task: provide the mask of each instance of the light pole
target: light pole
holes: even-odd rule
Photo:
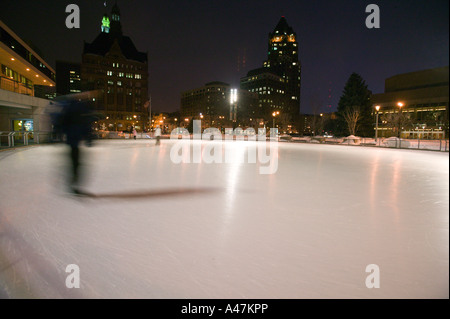
[[[152,124],[151,113],[151,97],[150,95],[148,102],[147,100],[144,104],[144,108],[149,108],[149,128],[148,130],[150,133]],[[143,122],[143,126],[145,122],[145,121],[144,119]]]
[[[378,121],[380,106],[378,105],[375,106],[376,114],[376,122],[375,139],[375,143],[377,143],[378,135]]]
[[[199,117],[201,121],[201,129],[203,130],[205,128],[205,124],[203,122],[204,115],[201,113],[199,113]]]
[[[236,114],[237,108],[236,104],[237,100],[237,89],[231,89],[230,96],[230,119],[232,122],[236,122]],[[234,123],[233,125],[233,130],[234,128]]]
[[[272,113],[273,119],[273,128],[275,128],[275,117],[281,113],[278,111]]]
[[[320,113],[320,120],[321,118],[320,123],[320,127],[318,128],[320,128],[319,132],[320,130],[319,134],[320,133],[319,135],[321,135],[321,137],[324,129],[323,125],[324,127],[323,123],[324,123],[323,113]]]
[[[402,102],[398,102],[397,105],[399,107],[399,111],[398,128],[398,138],[402,137],[401,136],[400,131],[401,133],[401,122],[402,112],[402,108],[404,105],[404,103]]]

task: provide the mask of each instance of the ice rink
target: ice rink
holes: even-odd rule
[[[186,163],[174,164],[169,157],[174,141],[164,140],[156,147],[153,140],[98,141],[92,148],[85,148],[86,179],[85,188],[92,196],[80,197],[69,194],[65,182],[68,164],[68,147],[61,144],[34,147],[0,152],[0,297],[22,298],[289,298],[449,298],[449,153],[294,143],[278,143],[278,171],[274,174],[260,175],[258,163]],[[79,265],[81,288],[66,288],[66,267],[71,264]],[[366,288],[366,266],[377,264],[380,270],[380,288]],[[246,153],[251,142],[229,142],[237,152]],[[205,141],[203,146],[215,141]]]

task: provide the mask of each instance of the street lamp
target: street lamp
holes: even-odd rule
[[[273,128],[275,128],[275,117],[281,113],[278,111],[272,113],[273,119]]]
[[[231,89],[230,96],[230,120],[235,122],[236,120],[236,114],[237,108],[236,104],[237,100],[237,89]]]
[[[401,124],[402,108],[404,105],[404,103],[402,102],[398,102],[397,105],[399,108],[399,112],[398,129],[398,138],[400,138]]]
[[[377,142],[378,136],[378,121],[380,106],[378,105],[375,106],[376,114],[376,126],[375,139],[375,143]]]

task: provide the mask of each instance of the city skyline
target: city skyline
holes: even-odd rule
[[[322,112],[335,111],[345,83],[352,72],[360,73],[373,93],[383,93],[385,79],[395,74],[448,65],[448,2],[436,0],[426,4],[420,1],[376,2],[381,11],[381,29],[367,29],[365,25],[365,8],[369,3],[350,1],[299,3],[264,1],[240,3],[232,2],[225,4],[200,1],[190,2],[183,1],[167,4],[151,4],[140,1],[133,1],[131,6],[119,0],[118,4],[121,9],[124,32],[132,36],[138,49],[149,54],[149,88],[154,109],[168,112],[180,110],[180,93],[212,81],[224,81],[238,88],[240,79],[250,70],[259,67],[267,55],[267,37],[281,16],[285,16],[289,24],[296,30],[299,44],[299,58],[302,64],[301,113],[311,112],[311,104],[317,101],[322,107]],[[66,4],[55,1],[46,1],[47,6],[31,1],[17,1],[4,1],[0,18],[20,36],[31,41],[43,54],[43,58],[54,68],[56,59],[81,62],[83,42],[91,42],[100,31],[101,20],[104,13],[109,13],[115,1],[108,1],[105,9],[103,1],[77,1],[81,15],[81,29],[66,29],[64,22],[66,17],[65,8]]]
[[[14,0],[0,0],[0,181],[0,299],[156,299],[152,312],[170,318],[182,315],[287,318],[298,312],[300,299],[449,299],[449,75],[448,0],[388,0],[246,1],[176,0],[161,3],[141,0]]]

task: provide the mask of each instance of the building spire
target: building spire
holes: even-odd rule
[[[275,34],[292,34],[294,33],[293,29],[289,26],[285,17],[283,16],[282,16],[279,21],[273,32]]]
[[[120,15],[120,10],[117,4],[117,1],[115,1],[115,3],[112,8],[111,11],[111,33],[115,35],[116,36],[122,36],[122,28],[120,20],[121,14]]]

